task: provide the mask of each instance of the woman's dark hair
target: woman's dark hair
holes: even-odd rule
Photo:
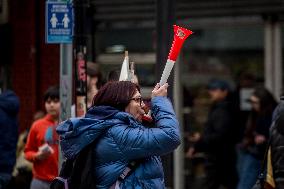
[[[127,105],[130,103],[131,99],[138,89],[139,93],[141,91],[140,90],[139,86],[129,81],[114,81],[110,82],[107,82],[98,92],[94,97],[92,106],[98,106],[102,105],[111,106],[118,109],[122,111],[124,111]]]
[[[45,102],[50,98],[52,100],[59,99],[59,87],[57,86],[52,86],[48,88],[44,94],[44,102]]]
[[[258,98],[260,102],[260,108],[261,112],[259,112],[263,115],[268,115],[272,113],[277,104],[276,100],[275,99],[271,93],[266,89],[263,87],[256,87],[253,92],[252,95]]]
[[[256,112],[256,111],[252,109],[250,116],[248,120],[248,124],[245,131],[245,137],[247,140],[247,144],[245,145],[249,145],[254,143],[254,134],[256,130],[258,125],[257,120],[260,118],[265,119],[269,121],[271,121],[273,111],[277,104],[277,103],[273,96],[268,90],[263,87],[256,87],[251,95],[256,97],[259,99],[260,107],[260,112]],[[262,127],[257,129],[263,129],[263,132],[265,129],[268,134],[269,132],[269,128],[270,124],[268,121],[269,125],[266,125],[266,129],[265,126],[260,126]],[[263,122],[263,124],[268,124],[265,122]]]

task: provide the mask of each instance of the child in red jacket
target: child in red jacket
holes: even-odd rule
[[[29,134],[25,148],[25,158],[33,163],[33,179],[31,183],[31,189],[49,189],[50,182],[52,181],[54,177],[58,176],[58,136],[55,130],[58,123],[60,109],[59,92],[59,88],[53,86],[48,89],[44,95],[45,108],[47,113],[45,117],[34,122],[30,130]]]

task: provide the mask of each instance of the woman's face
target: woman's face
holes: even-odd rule
[[[250,101],[253,109],[258,112],[260,111],[260,102],[259,98],[253,95],[253,96],[250,97]]]
[[[145,110],[144,112],[143,108],[145,105],[142,99],[141,95],[138,90],[136,92],[131,99],[130,103],[129,103],[125,109],[125,112],[127,112],[133,115],[136,120],[142,122],[142,118],[145,113]]]

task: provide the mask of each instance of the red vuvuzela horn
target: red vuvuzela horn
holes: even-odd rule
[[[174,37],[170,51],[168,55],[168,58],[164,69],[160,80],[159,84],[162,85],[166,83],[169,76],[176,60],[179,54],[181,48],[186,38],[193,33],[193,32],[185,28],[175,25],[174,26]]]

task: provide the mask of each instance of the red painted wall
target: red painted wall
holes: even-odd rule
[[[33,114],[38,110],[44,110],[43,97],[44,92],[50,85],[59,85],[59,45],[53,45],[45,44],[45,0],[14,0],[10,2],[10,14],[9,21],[12,27],[12,80],[13,88],[19,97],[21,102],[19,119],[20,121],[20,130],[23,130],[31,125]]]

